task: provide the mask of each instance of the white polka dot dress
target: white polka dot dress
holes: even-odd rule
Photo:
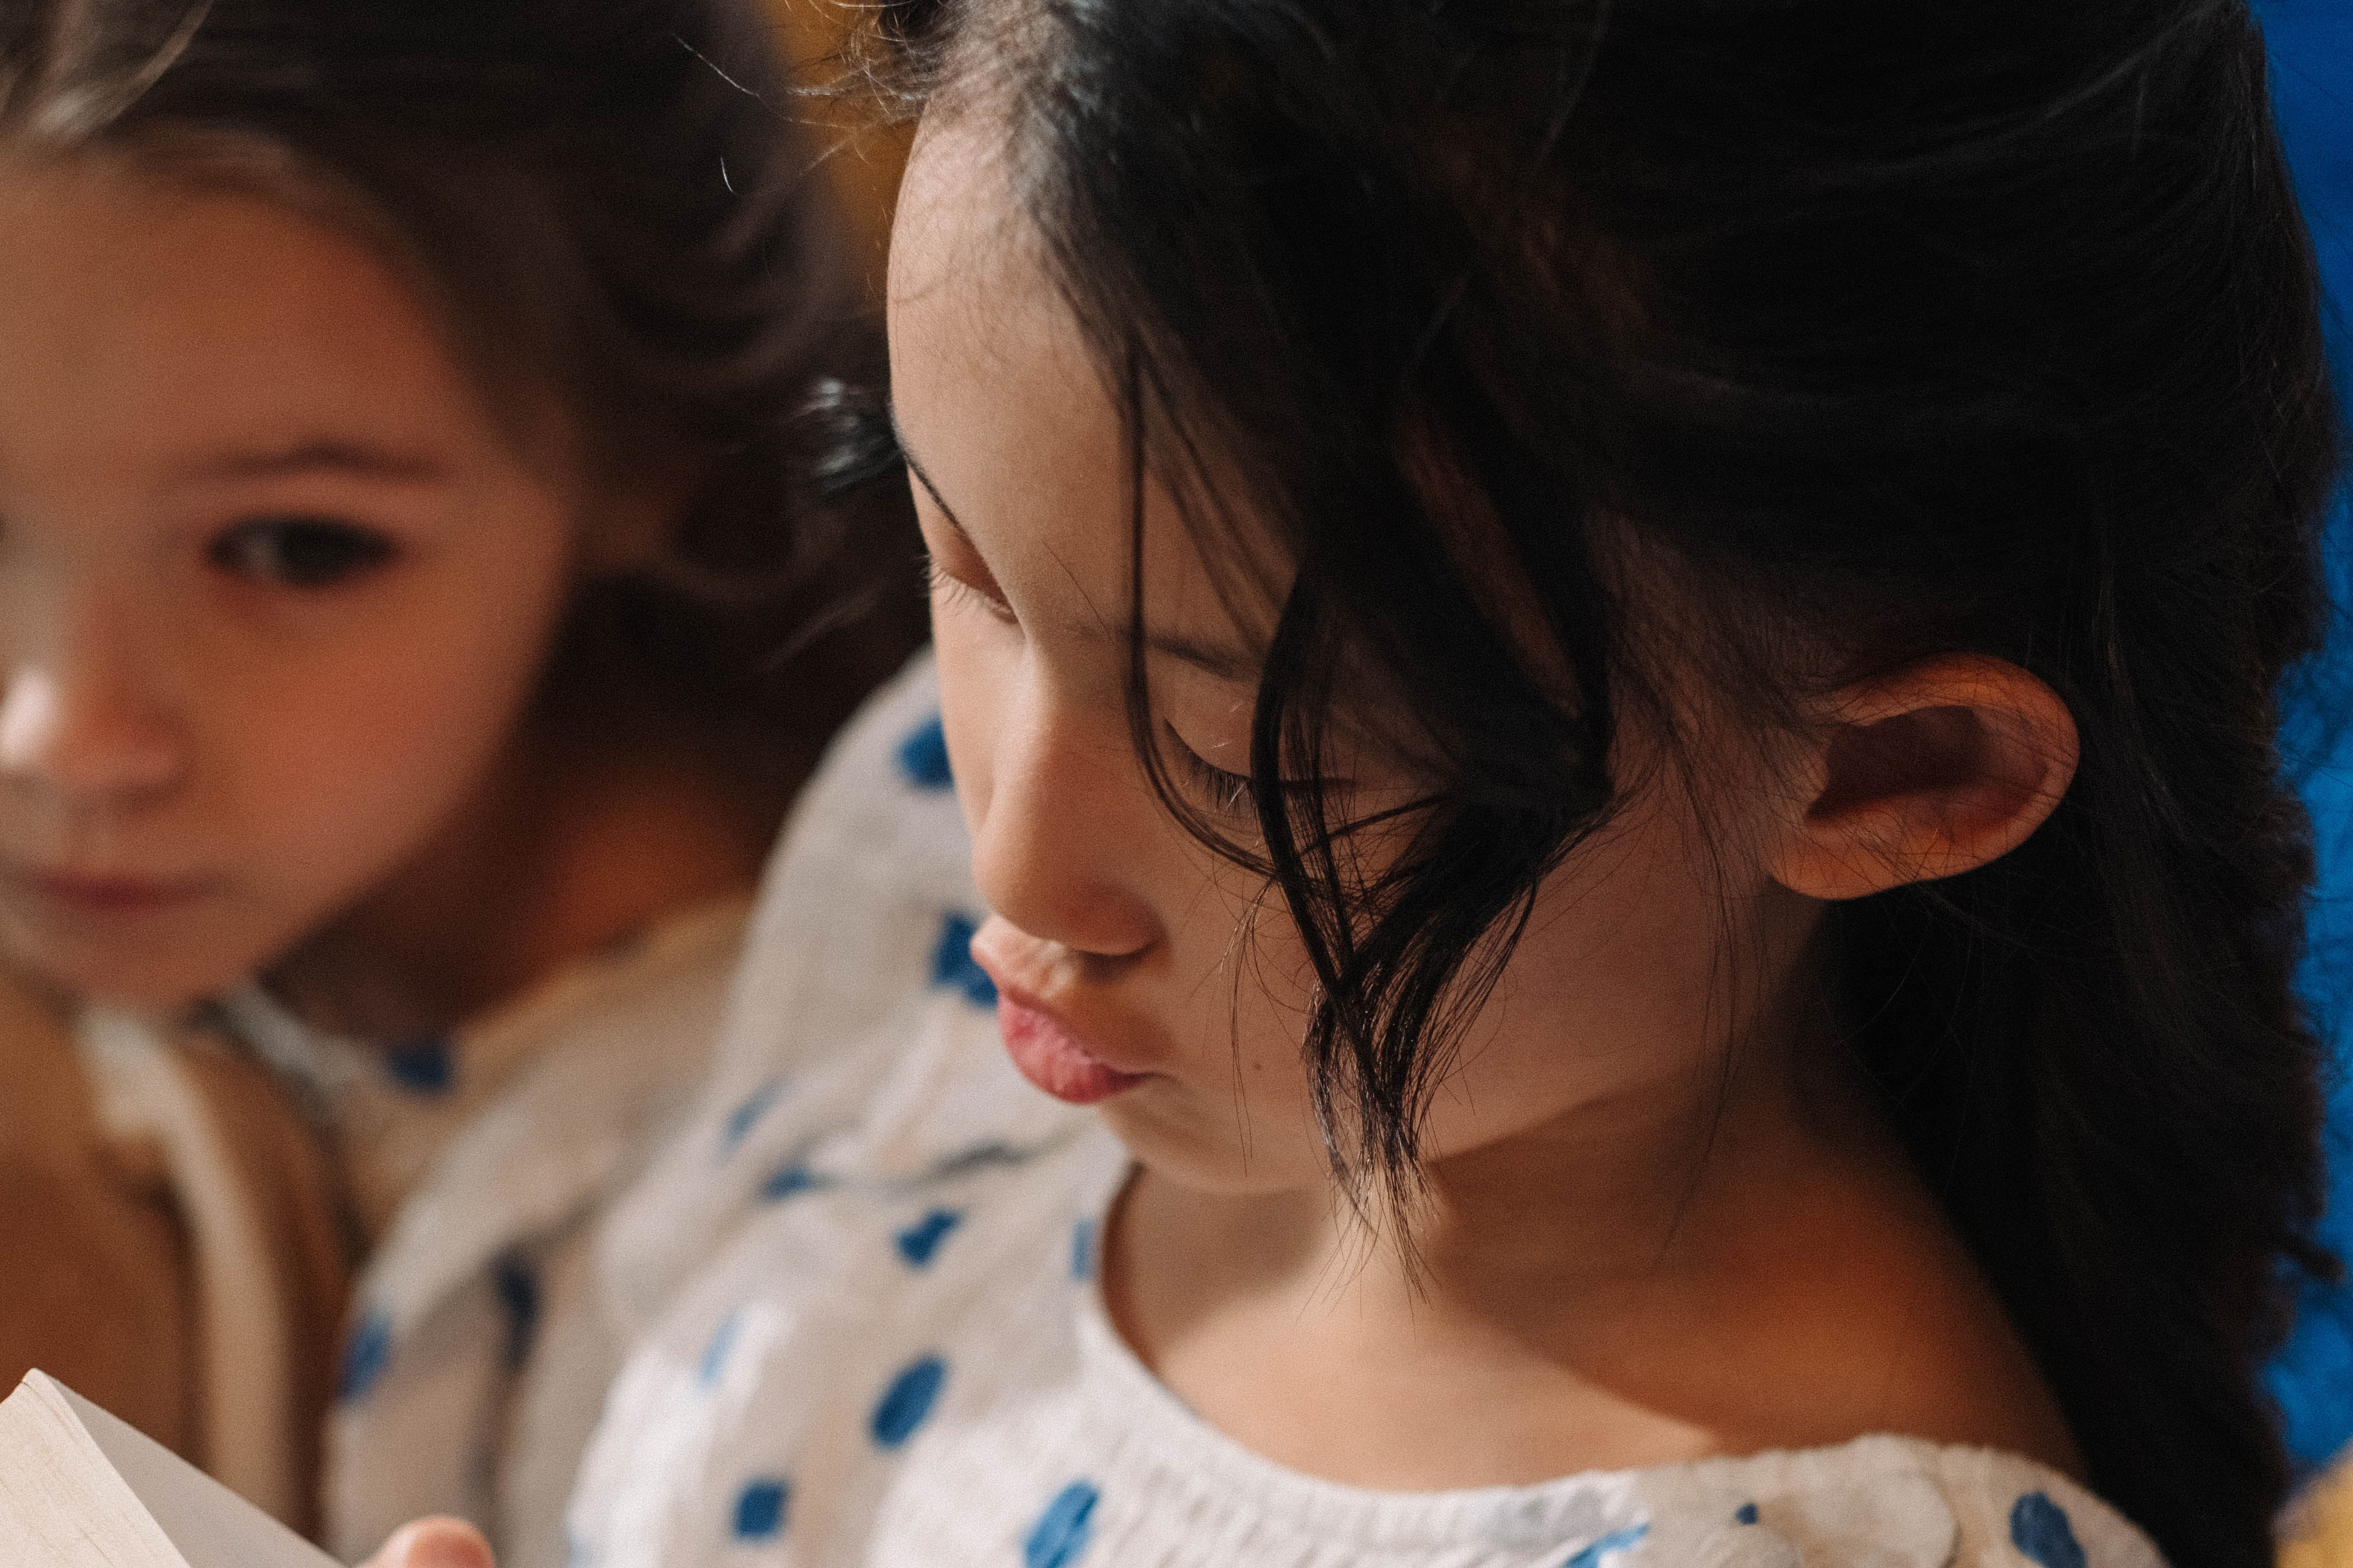
[[[227,1019],[311,1091],[328,1125],[374,1247],[355,1289],[335,1404],[329,1416],[322,1500],[325,1540],[348,1560],[366,1556],[399,1524],[425,1513],[454,1513],[480,1524],[500,1548],[501,1568],[561,1568],[567,1552],[562,1521],[574,1475],[629,1339],[603,1299],[592,1247],[600,1217],[691,1108],[725,1007],[746,924],[745,900],[733,900],[677,914],[632,941],[567,969],[450,1035],[385,1047],[315,1035],[256,990],[226,1003]]]
[[[1405,1495],[1334,1485],[1264,1461],[1196,1418],[1129,1353],[1101,1311],[1093,1271],[1102,1217],[1129,1169],[1124,1150],[1092,1117],[1039,1095],[1005,1060],[986,984],[961,948],[978,916],[939,744],[929,670],[921,664],[870,707],[837,751],[798,818],[764,905],[715,1088],[693,1126],[617,1220],[606,1264],[639,1291],[642,1331],[579,1477],[569,1523],[575,1568],[2158,1568],[2155,1550],[2113,1510],[2059,1474],[2016,1456],[1882,1436],[1821,1449],[1568,1478],[1536,1486]]]

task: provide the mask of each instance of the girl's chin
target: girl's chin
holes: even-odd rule
[[[11,931],[0,945],[0,964],[17,981],[57,1000],[84,1000],[132,1012],[174,1016],[204,998],[219,994],[247,979],[248,970],[224,966],[212,954],[137,953],[102,946],[94,952],[79,943],[27,940],[22,931]]]
[[[1096,1109],[1106,1128],[1120,1140],[1139,1170],[1192,1194],[1219,1198],[1265,1198],[1313,1190],[1321,1194],[1328,1190],[1332,1175],[1322,1161],[1320,1144],[1276,1149],[1271,1136],[1260,1131],[1244,1144],[1239,1142],[1231,1096],[1219,1098],[1200,1122],[1171,1114],[1187,1099],[1167,1079],[1155,1079],[1148,1086],[1103,1102]]]

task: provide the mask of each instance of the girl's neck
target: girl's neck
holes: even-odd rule
[[[1202,1194],[1141,1171],[1115,1212],[1104,1277],[1108,1309],[1132,1346],[1203,1417],[1266,1457],[1343,1482],[1408,1490],[1535,1482],[1562,1474],[1832,1443],[1882,1429],[2007,1447],[2071,1468],[2076,1461],[2063,1422],[1989,1290],[1861,1089],[1819,1049],[1751,1049],[1735,1072],[1636,1104],[1592,1105],[1514,1139],[1433,1164],[1407,1225],[1361,1223],[1329,1187],[1240,1196]]]
[[[468,803],[418,854],[367,895],[311,933],[266,976],[277,994],[314,1026],[362,1037],[393,1039],[446,1029],[675,911],[751,889],[783,805],[699,763],[684,749],[590,747],[529,731],[519,736]]]

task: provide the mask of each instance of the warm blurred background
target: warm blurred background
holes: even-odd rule
[[[792,111],[814,128],[811,140],[825,157],[828,174],[841,197],[854,228],[871,297],[879,301],[889,223],[908,145],[909,130],[880,125],[854,94],[824,91],[843,74],[839,54],[843,42],[865,13],[859,0],[766,0],[779,23],[786,50],[800,71],[807,94]]]

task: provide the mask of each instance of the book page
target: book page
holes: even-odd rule
[[[331,1557],[259,1509],[129,1425],[37,1373],[31,1373],[61,1394],[92,1439],[190,1568],[342,1568]]]
[[[63,1387],[36,1371],[0,1406],[0,1561],[12,1568],[191,1568],[85,1428]]]

